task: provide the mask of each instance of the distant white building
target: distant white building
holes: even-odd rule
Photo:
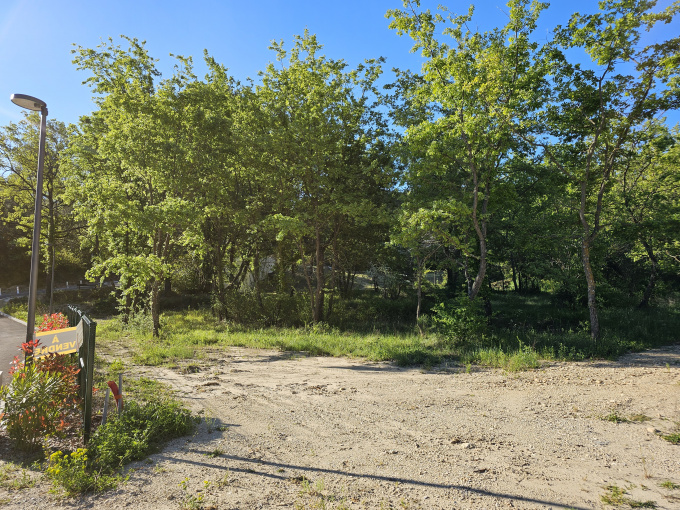
[[[260,265],[259,270],[258,280],[262,281],[268,278],[268,276],[274,272],[276,264],[276,258],[272,255],[268,256],[260,259],[259,264]],[[243,288],[248,289],[254,289],[256,281],[256,277],[251,270],[248,274],[244,280],[243,284]]]

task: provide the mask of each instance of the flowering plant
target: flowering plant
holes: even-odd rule
[[[38,332],[43,332],[61,329],[69,327],[68,318],[61,313],[54,313],[50,315],[44,313],[42,322],[37,329]]]
[[[40,440],[45,435],[59,433],[67,426],[67,422],[77,416],[75,412],[79,405],[77,376],[79,369],[70,362],[66,355],[51,354],[34,360],[32,364],[25,364],[16,356],[10,368],[12,379],[9,385],[0,388],[0,399],[5,402],[4,412],[0,417],[0,422],[5,425],[11,438],[17,441],[19,446],[30,450],[39,446]],[[68,320],[61,314],[53,314],[50,318],[46,314],[40,332],[68,327]],[[30,357],[40,343],[40,339],[33,339],[20,345],[25,357]]]

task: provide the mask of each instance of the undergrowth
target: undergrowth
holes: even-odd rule
[[[116,486],[124,478],[119,469],[129,462],[141,459],[158,450],[165,442],[191,433],[195,427],[196,421],[189,411],[182,407],[179,402],[171,400],[161,400],[141,404],[134,401],[127,401],[124,413],[119,416],[113,415],[107,423],[96,430],[86,448],[79,448],[74,452],[68,453],[57,451],[48,455],[48,463],[45,473],[54,484],[53,490],[71,496],[86,492],[100,492]]]
[[[424,300],[425,312],[419,326],[415,321],[415,302],[412,295],[393,300],[384,298],[370,290],[355,292],[352,298],[336,301],[329,322],[303,324],[305,306],[300,305],[298,295],[287,322],[280,300],[265,295],[264,304],[276,308],[265,312],[247,294],[240,305],[234,297],[237,314],[227,322],[214,319],[210,307],[182,309],[183,304],[197,305],[195,300],[184,301],[181,295],[175,296],[171,307],[161,315],[161,338],[151,338],[148,316],[139,313],[125,325],[117,318],[98,321],[98,338],[105,343],[122,344],[133,352],[133,362],[147,366],[175,365],[189,359],[200,358],[206,349],[234,346],[304,352],[310,355],[358,357],[373,361],[392,361],[402,366],[422,365],[428,367],[447,362],[471,363],[513,371],[537,368],[540,360],[579,361],[590,359],[615,359],[623,354],[670,344],[678,341],[673,332],[680,330],[680,311],[675,303],[660,303],[642,310],[633,306],[603,308],[600,313],[602,334],[596,343],[590,336],[586,308],[562,306],[549,293],[523,294],[512,292],[489,292],[490,318],[483,307],[469,305],[464,298],[446,300],[439,288]],[[86,306],[93,309],[106,307],[91,299]],[[106,304],[109,297],[100,297]]]

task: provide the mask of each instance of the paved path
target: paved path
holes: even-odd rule
[[[26,340],[26,325],[0,313],[0,371],[2,371],[2,380],[0,383],[5,383],[9,381],[8,372],[10,364],[16,355],[20,354],[19,345]]]

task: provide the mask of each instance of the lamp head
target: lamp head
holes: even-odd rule
[[[12,94],[10,98],[12,102],[21,107],[34,111],[40,111],[44,110],[47,106],[45,102],[35,97],[23,94]]]

